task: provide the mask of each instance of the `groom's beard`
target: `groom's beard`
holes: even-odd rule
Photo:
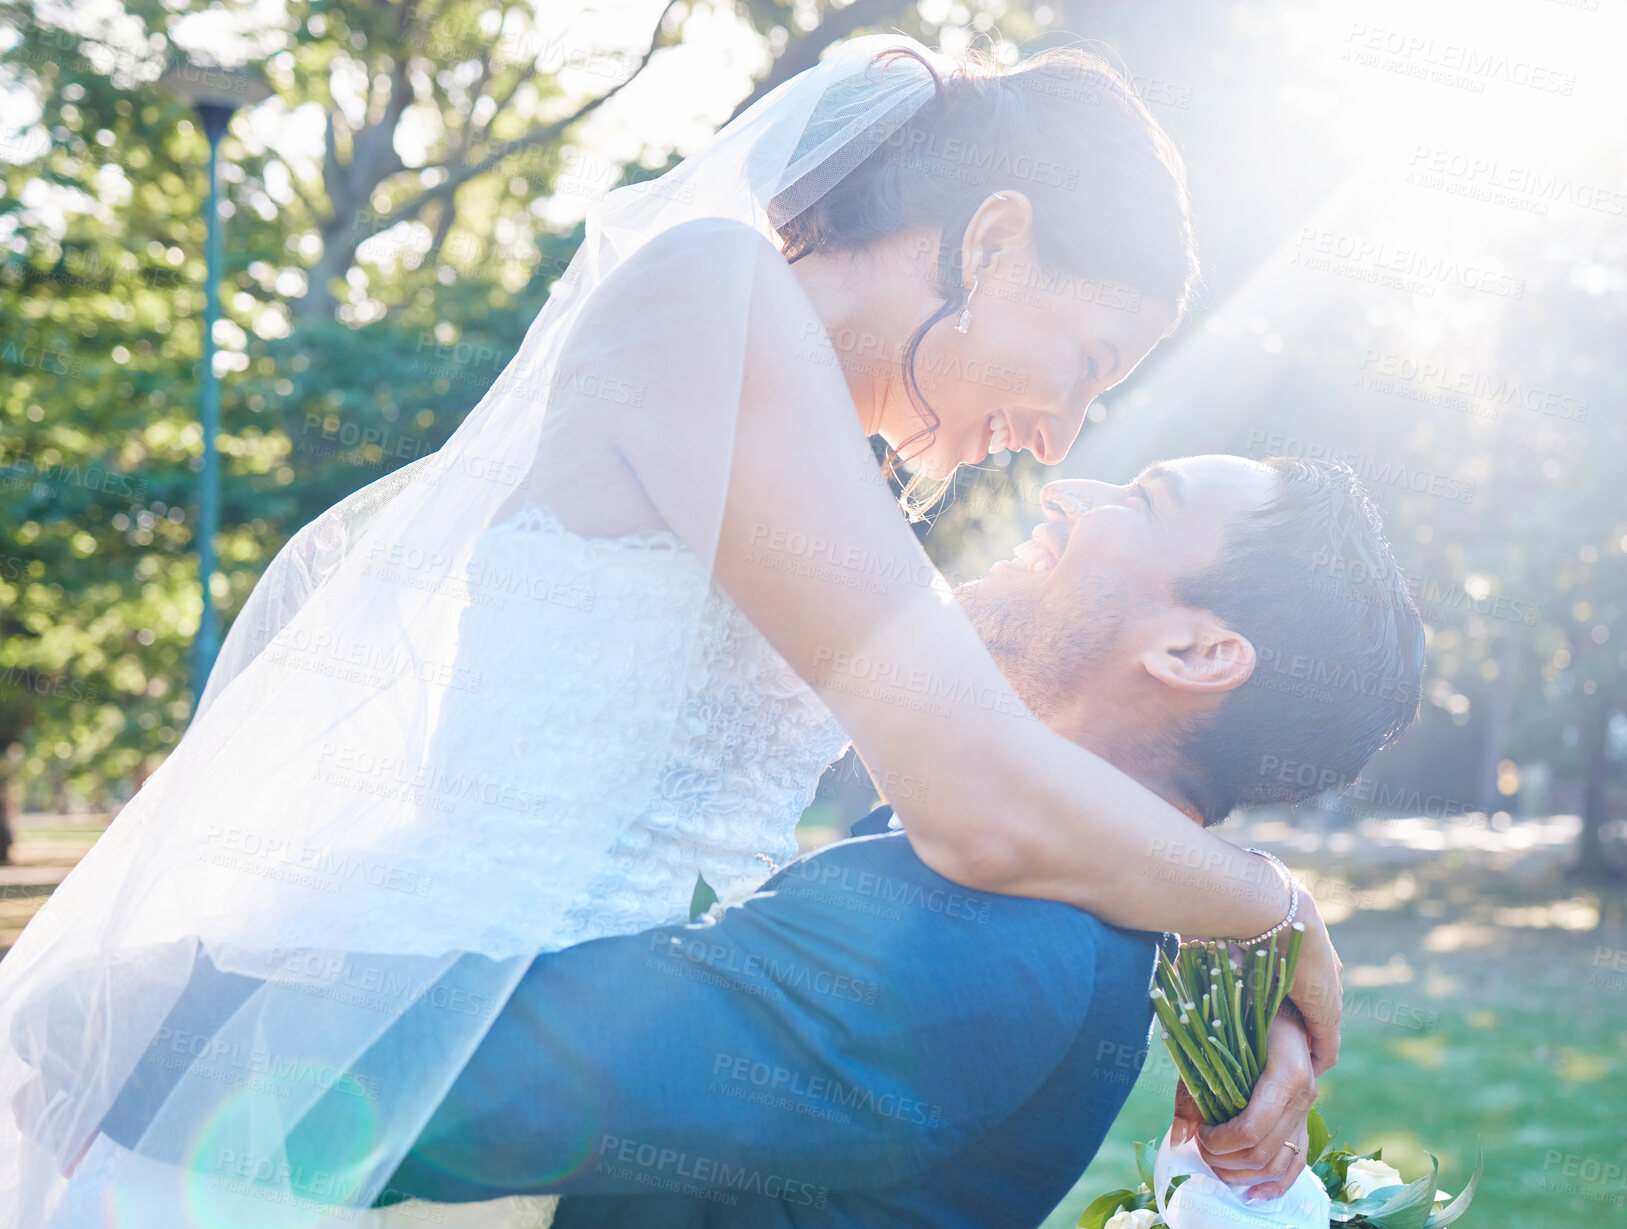
[[[1121,605],[1122,584],[1101,575],[1093,581],[1089,595],[1046,596],[1029,587],[996,591],[983,579],[968,582],[955,589],[955,597],[1018,696],[1036,717],[1045,720],[1062,710],[1087,683],[1090,667],[1106,659],[1116,644],[1124,621]]]

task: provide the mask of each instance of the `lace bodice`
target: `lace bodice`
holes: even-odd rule
[[[555,859],[546,877],[517,899],[495,891],[482,951],[551,947],[686,919],[698,872],[720,895],[769,873],[759,853],[781,865],[798,853],[793,830],[823,771],[846,748],[847,736],[825,706],[725,593],[677,535],[666,530],[604,540],[580,537],[538,508],[488,531],[467,568],[471,604],[461,618],[457,667],[480,687],[447,692],[432,758],[482,782],[500,782],[513,805],[468,807],[426,839],[426,852],[444,877],[451,867],[493,884],[543,854]],[[551,934],[537,934],[539,897],[558,881],[575,885]],[[571,867],[558,865],[561,846],[571,851]]]

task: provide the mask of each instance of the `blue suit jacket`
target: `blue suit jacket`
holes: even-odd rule
[[[1148,993],[1159,936],[1116,929],[1064,904],[970,892],[924,866],[900,832],[844,841],[793,863],[722,920],[593,941],[536,959],[392,1180],[388,1196],[463,1201],[523,1192],[565,1194],[555,1229],[733,1226],[1032,1226],[1044,1219],[1089,1164],[1145,1058],[1151,1015]],[[886,808],[863,823],[884,829]]]

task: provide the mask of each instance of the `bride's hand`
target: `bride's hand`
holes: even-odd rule
[[[1297,920],[1304,923],[1305,929],[1294,981],[1288,996],[1303,1018],[1309,1042],[1313,1070],[1318,1077],[1334,1066],[1338,1058],[1342,1009],[1342,965],[1314,900],[1301,884]]]
[[[1247,1189],[1249,1200],[1267,1200],[1283,1193],[1295,1182],[1307,1163],[1308,1138],[1307,1115],[1318,1093],[1306,1031],[1293,1007],[1283,1007],[1268,1031],[1266,1065],[1245,1109],[1232,1119],[1213,1126],[1207,1126],[1184,1084],[1178,1084],[1172,1141],[1176,1143],[1195,1136],[1202,1157],[1222,1180],[1236,1188]]]

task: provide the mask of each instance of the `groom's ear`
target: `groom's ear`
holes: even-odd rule
[[[1251,677],[1257,663],[1255,647],[1248,639],[1207,612],[1181,609],[1173,612],[1141,656],[1142,665],[1152,677],[1165,685],[1184,692],[1218,695],[1238,688]]]

